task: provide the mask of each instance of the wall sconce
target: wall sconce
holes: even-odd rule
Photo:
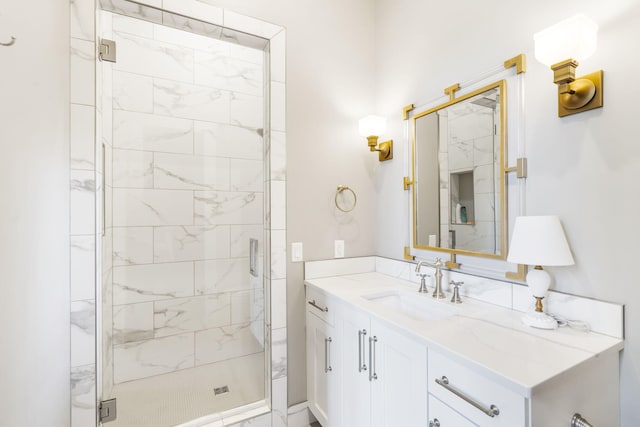
[[[378,138],[386,129],[386,118],[379,116],[369,115],[359,120],[359,131],[361,136],[365,136],[367,139],[369,148],[371,152],[378,151],[379,153],[379,161],[391,160],[393,157],[393,141],[391,140],[385,141],[378,144]]]
[[[554,72],[554,81],[558,86],[558,115],[561,117],[589,110],[603,106],[603,88],[602,84],[603,74],[602,70],[575,79],[575,73],[580,61],[589,57],[596,51],[598,25],[585,15],[576,15],[539,32],[534,35],[535,51],[535,56],[538,61],[550,67]]]

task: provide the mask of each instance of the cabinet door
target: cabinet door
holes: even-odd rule
[[[338,356],[339,352],[339,339],[335,335],[335,328],[331,326],[315,315],[307,311],[306,319],[307,323],[306,331],[307,339],[307,391],[309,407],[311,411],[323,427],[333,427],[340,426],[339,415],[341,401],[339,377],[340,373]]]
[[[371,349],[373,353],[373,366],[369,367],[376,378],[372,383],[372,426],[379,427],[392,427],[396,426],[411,427],[428,426],[427,384],[427,352],[426,347],[402,335],[381,323],[372,320],[373,339]]]
[[[341,328],[342,345],[341,360],[342,391],[343,395],[342,414],[342,425],[352,427],[370,427],[371,419],[370,382],[369,378],[368,339],[371,335],[369,317],[354,310],[346,310],[339,314],[337,322]]]

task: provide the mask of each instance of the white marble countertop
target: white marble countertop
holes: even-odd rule
[[[600,334],[567,328],[560,328],[556,330],[541,330],[525,326],[520,320],[523,313],[464,297],[463,303],[458,305],[449,302],[449,298],[437,302],[428,294],[417,293],[416,284],[379,273],[374,272],[305,280],[305,284],[385,321],[401,333],[422,341],[430,348],[438,351],[488,376],[493,380],[526,397],[531,397],[539,386],[578,365],[609,352],[619,352],[623,347],[623,340]],[[430,300],[429,304],[438,304],[443,309],[456,311],[452,316],[431,320],[420,320],[378,302],[363,298],[363,295],[390,291],[409,292],[417,298],[425,298]]]

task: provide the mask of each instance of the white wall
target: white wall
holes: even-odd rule
[[[329,0],[321,2],[290,0],[257,1],[253,0],[200,0],[207,3],[287,27],[287,242],[303,242],[305,261],[333,258],[333,240],[345,240],[345,256],[370,255],[374,253],[376,227],[374,222],[376,173],[380,169],[388,168],[391,162],[379,163],[376,154],[368,152],[365,138],[358,136],[357,121],[361,117],[374,112],[374,94],[373,5],[370,0]],[[289,405],[306,400],[304,313],[304,296],[302,263],[288,263],[287,270]],[[338,184],[349,185],[358,195],[357,207],[352,213],[339,215],[333,201]]]
[[[69,129],[69,53],[69,3],[63,0],[40,0],[26,3],[3,0],[0,4],[0,42],[6,42],[13,35],[17,40],[13,47],[0,47],[0,142],[2,149],[0,160],[0,190],[2,205],[0,212],[0,322],[1,326],[0,376],[1,424],[20,427],[42,425],[69,426],[69,324]]]
[[[527,214],[556,214],[561,217],[576,260],[576,266],[553,269],[557,290],[626,304],[626,340],[621,370],[622,425],[626,427],[640,425],[640,336],[640,290],[633,270],[637,262],[640,228],[637,224],[640,207],[640,147],[637,128],[638,113],[637,96],[640,92],[632,83],[640,71],[640,62],[631,51],[640,38],[640,4],[635,0],[612,1],[586,0],[512,2],[507,0],[476,2],[417,2],[409,0],[376,0],[376,90],[378,111],[392,119],[393,138],[401,140],[403,124],[399,112],[404,105],[423,102],[440,97],[444,88],[456,82],[463,82],[490,70],[519,53],[527,53],[528,67],[526,74],[525,128],[529,174],[526,185]],[[535,32],[580,11],[597,20],[600,27],[598,51],[578,68],[578,75],[604,69],[604,108],[561,119],[557,117],[556,87],[552,82],[552,72],[534,59],[532,37]],[[403,171],[400,161],[378,174],[378,221],[395,225],[377,234],[377,255],[401,258],[402,247],[408,244],[406,196],[400,184]]]

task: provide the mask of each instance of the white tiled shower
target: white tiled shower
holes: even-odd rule
[[[72,277],[72,414],[74,427],[95,424],[96,395],[106,398],[119,388],[149,381],[150,386],[158,388],[158,378],[177,378],[176,374],[187,373],[184,381],[220,377],[215,370],[202,371],[219,363],[222,371],[233,372],[230,359],[242,362],[238,375],[252,390],[239,405],[261,399],[271,400],[272,413],[259,418],[260,425],[286,425],[286,319],[278,315],[269,323],[269,311],[282,311],[285,302],[284,142],[283,93],[284,32],[281,28],[193,1],[166,5],[184,15],[216,11],[236,29],[257,33],[252,48],[234,39],[229,42],[161,25],[163,21],[175,26],[186,18],[122,2],[102,2],[113,10],[124,4],[127,14],[148,10],[152,15],[143,20],[99,11],[96,32],[117,42],[119,59],[114,65],[95,61],[91,1],[71,1],[72,31],[72,137],[71,141],[72,235],[71,241]],[[257,271],[249,275],[249,239],[258,240]],[[97,274],[104,285],[96,300],[93,276]],[[227,37],[233,33],[223,29],[222,22],[212,22]],[[98,97],[93,96],[92,77],[95,73]],[[243,418],[237,415],[224,421],[226,426]],[[214,28],[210,23],[188,20],[205,28]],[[99,142],[95,150],[90,143],[95,133]],[[100,197],[103,182],[105,186],[105,205]],[[101,341],[96,359],[95,340]],[[97,253],[97,268],[90,262]],[[183,422],[195,417],[186,413]],[[264,44],[256,49],[255,40]]]

